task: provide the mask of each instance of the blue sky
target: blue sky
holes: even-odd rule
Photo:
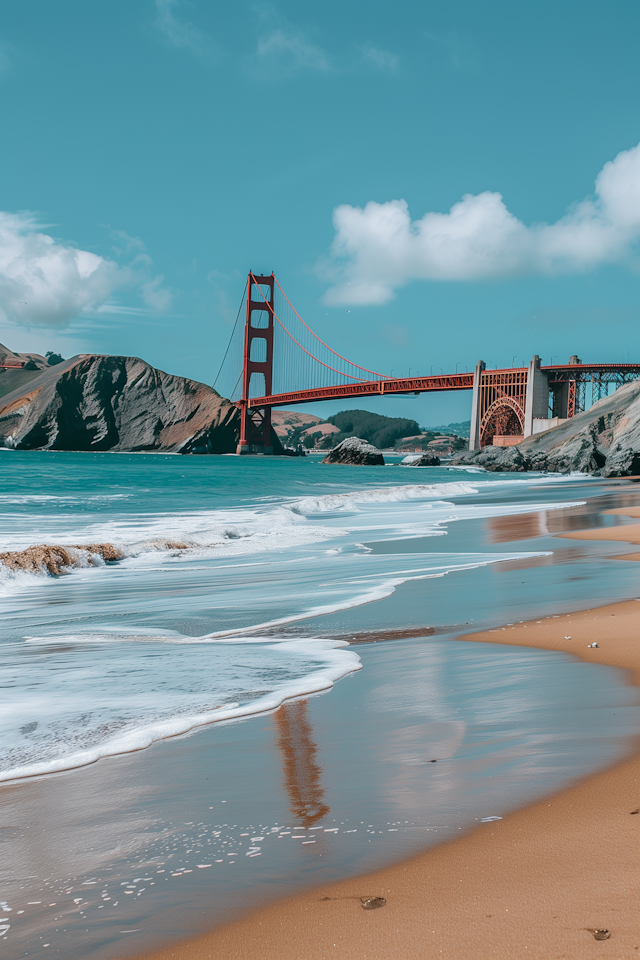
[[[578,353],[584,360],[640,360],[639,321],[640,142],[640,7],[636,0],[377,2],[216,3],[203,0],[56,0],[4,0],[0,17],[0,98],[4,136],[0,164],[0,341],[16,349],[133,354],[174,373],[212,383],[236,313],[247,270],[275,272],[295,306],[320,336],[355,362],[385,371],[471,369],[479,359],[504,367],[539,353],[546,362]],[[468,418],[469,397],[463,394],[375,402],[370,408],[431,423]],[[327,417],[334,404],[312,408]]]

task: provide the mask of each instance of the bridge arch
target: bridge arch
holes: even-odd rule
[[[493,441],[494,436],[509,436],[524,437],[525,414],[523,408],[514,398],[507,396],[502,396],[493,401],[486,411],[482,419],[480,427],[480,446],[490,445]]]

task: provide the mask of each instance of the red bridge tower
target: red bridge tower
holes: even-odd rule
[[[241,417],[240,437],[237,449],[237,454],[272,454],[271,427],[271,406],[251,407],[248,402],[252,391],[254,396],[263,396],[272,394],[274,314],[274,276],[256,276],[248,272],[242,389],[242,398],[239,402]],[[256,382],[252,385],[252,378],[255,374]],[[254,299],[254,291],[259,299]]]

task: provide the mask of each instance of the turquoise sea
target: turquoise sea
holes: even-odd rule
[[[299,459],[0,452],[0,553],[39,544],[115,544],[124,559],[107,565],[97,556],[57,578],[1,567],[0,806],[8,830],[0,834],[0,935],[11,956],[30,956],[37,947],[61,957],[114,957],[213,923],[299,885],[362,870],[407,854],[509,810],[621,756],[640,727],[639,699],[617,671],[581,663],[566,655],[455,641],[455,634],[545,613],[563,617],[572,609],[636,594],[636,565],[613,559],[621,545],[558,540],[553,533],[626,520],[600,513],[604,485],[589,478],[491,475],[474,469],[326,466],[313,456]],[[614,493],[620,503],[634,494],[623,483]]]

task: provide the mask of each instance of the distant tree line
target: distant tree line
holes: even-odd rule
[[[468,421],[456,422],[425,428],[422,430],[434,432],[437,434],[457,435],[468,439],[470,435],[471,420]]]
[[[418,435],[421,431],[417,421],[403,418],[392,418],[362,410],[351,410],[340,412],[328,418],[328,422],[338,427],[339,433],[329,435],[328,439],[332,447],[348,437],[355,436],[365,440],[380,449],[390,449],[401,438]]]
[[[297,425],[289,432],[286,441],[287,446],[294,448],[301,444],[307,449],[331,449],[348,437],[356,436],[374,445],[379,449],[402,449],[404,438],[417,438],[409,442],[409,449],[429,449],[429,444],[444,434],[454,434],[454,439],[450,441],[443,440],[442,446],[451,446],[453,450],[465,448],[468,443],[460,436],[455,436],[456,431],[422,427],[413,419],[391,417],[362,410],[349,410],[340,412],[324,421],[337,427],[339,432],[324,435],[321,429],[310,429],[304,424]],[[465,424],[454,424],[453,426],[464,428]]]

